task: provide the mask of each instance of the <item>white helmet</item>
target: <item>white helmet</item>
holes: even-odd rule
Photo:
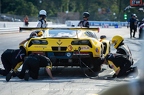
[[[39,13],[39,15],[45,15],[46,17],[46,13],[47,14],[45,10],[40,10]]]

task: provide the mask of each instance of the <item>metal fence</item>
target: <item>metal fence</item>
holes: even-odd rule
[[[108,13],[104,14],[94,13],[90,13],[90,15],[89,20],[94,21],[121,21],[125,22],[123,21],[129,21],[127,20],[131,17],[131,13],[127,13],[127,19],[124,19],[124,13],[117,14],[115,13]],[[59,12],[56,17],[47,17],[47,21],[50,21],[57,24],[63,24],[68,20],[82,20],[82,14],[78,12],[71,12],[67,13],[63,12]],[[0,14],[0,21],[4,21],[15,22],[23,22],[23,20],[25,16],[21,16],[8,14]],[[34,17],[28,16],[29,18],[29,22],[34,22],[38,21],[38,16]],[[137,15],[137,16],[140,21],[143,17],[144,16],[140,14],[142,13],[138,14]]]

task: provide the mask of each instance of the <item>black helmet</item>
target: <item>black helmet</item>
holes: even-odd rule
[[[84,19],[86,17],[88,17],[90,16],[89,12],[84,12],[83,15]]]

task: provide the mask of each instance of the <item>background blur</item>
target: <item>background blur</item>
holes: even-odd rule
[[[26,15],[29,17],[29,21],[37,21],[38,19],[38,14],[39,10],[43,9],[47,11],[47,20],[52,22],[55,23],[65,23],[66,20],[81,20],[82,18],[82,14],[84,11],[88,11],[90,13],[90,17],[89,20],[98,21],[127,21],[131,14],[134,13],[137,15],[140,20],[143,18],[143,9],[141,9],[137,7],[132,7],[134,8],[129,7],[130,3],[130,0],[0,0],[0,21],[6,21],[19,22],[23,21],[23,20]],[[128,15],[126,19],[124,19],[124,14]]]

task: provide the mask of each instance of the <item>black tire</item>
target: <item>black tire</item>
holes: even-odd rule
[[[90,71],[92,70],[94,72],[100,72],[101,70],[102,60],[99,58],[86,58],[82,59],[82,61],[80,65],[82,68],[85,68],[90,69],[88,68],[92,69]],[[88,66],[90,68],[85,67]]]
[[[81,61],[81,66],[83,67],[87,67],[85,66],[91,67],[92,60],[90,59],[92,58],[83,58]]]
[[[101,67],[102,63],[103,63],[101,59],[99,58],[93,58],[92,65],[93,63],[93,68],[91,69],[95,72],[100,72],[102,70]]]

